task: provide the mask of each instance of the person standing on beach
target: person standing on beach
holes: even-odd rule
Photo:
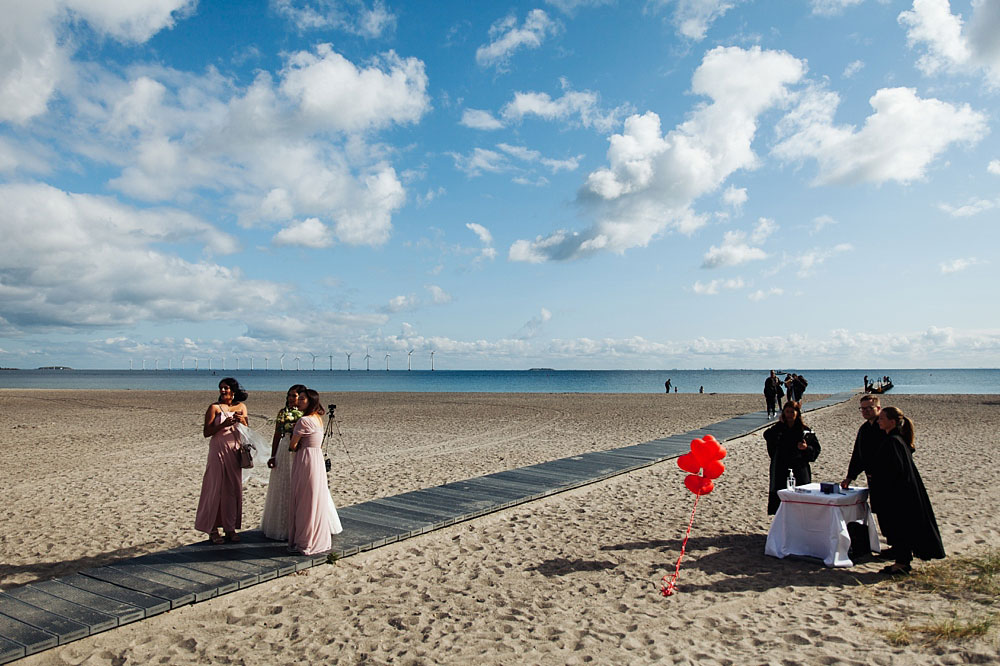
[[[858,429],[847,473],[840,486],[846,490],[864,471],[869,491],[869,500],[872,512],[877,516],[880,510],[882,490],[874,470],[882,453],[881,449],[885,443],[885,434],[878,425],[878,417],[881,410],[879,397],[867,394],[861,396],[859,409],[865,421]],[[891,542],[890,549],[880,554],[880,557],[892,557]]]
[[[767,417],[772,418],[776,413],[776,401],[778,394],[780,382],[776,376],[774,370],[771,370],[769,376],[765,379],[763,391],[765,398],[767,410]]]
[[[785,487],[785,482],[789,469],[794,475],[797,486],[811,483],[811,472],[810,463],[817,459],[821,448],[817,437],[802,421],[800,406],[797,402],[789,401],[784,404],[779,422],[767,429],[763,434],[770,459],[767,513],[773,516],[780,504],[780,499],[777,494],[778,489]]]
[[[270,470],[268,485],[261,521],[261,530],[267,538],[280,541],[288,540],[287,521],[291,490],[291,478],[292,454],[289,450],[290,438],[295,425],[302,415],[297,406],[300,394],[306,391],[307,387],[299,383],[290,387],[286,394],[286,404],[277,414],[271,449],[271,456],[267,463]]]
[[[887,407],[878,414],[878,425],[887,436],[875,463],[876,473],[882,491],[881,510],[878,524],[892,547],[893,563],[879,572],[888,575],[905,575],[909,573],[913,556],[923,559],[940,559],[945,557],[945,553],[934,513],[927,493],[913,460],[915,434],[912,422],[896,407]]]
[[[244,403],[248,395],[233,377],[220,380],[218,401],[210,405],[204,417],[203,436],[210,439],[208,456],[195,521],[195,529],[208,534],[212,543],[219,544],[225,542],[218,530],[221,526],[227,538],[233,542],[241,541],[236,531],[241,528],[242,514],[242,470],[240,462],[240,441],[237,429],[238,424],[247,425],[247,410]]]
[[[808,381],[801,375],[793,374],[793,384],[795,388],[795,401],[800,402],[808,384]]]
[[[668,378],[665,383],[665,391],[668,395],[670,393],[671,385],[671,379]]]
[[[327,478],[322,448],[323,434],[323,409],[318,392],[308,389],[299,395],[297,406],[303,414],[294,427],[289,448],[295,453],[292,465],[291,486],[291,496],[288,513],[288,538],[289,550],[306,555],[313,555],[328,551],[332,548],[331,534],[342,532],[342,527],[331,498]]]

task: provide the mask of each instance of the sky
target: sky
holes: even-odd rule
[[[539,0],[532,2],[342,0],[0,0],[0,366],[94,368],[228,366],[276,367],[280,355],[338,369],[388,363],[392,369],[438,369],[885,368],[1000,367],[1000,126],[1000,0],[645,0]]]

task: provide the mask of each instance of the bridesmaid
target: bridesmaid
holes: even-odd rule
[[[261,530],[267,538],[282,541],[288,538],[287,521],[290,495],[292,455],[289,448],[291,434],[296,423],[301,414],[297,405],[299,395],[307,389],[304,385],[296,384],[289,388],[286,395],[286,404],[277,414],[271,449],[271,456],[266,465],[271,469],[261,522]]]
[[[332,544],[331,534],[342,532],[342,528],[329,492],[322,448],[323,430],[322,416],[325,412],[321,404],[319,394],[314,390],[309,389],[300,394],[298,405],[303,414],[294,428],[289,449],[295,453],[292,467],[290,504],[288,514],[288,535],[289,549],[307,555],[313,555],[331,550]]]
[[[219,400],[209,406],[204,418],[203,435],[210,438],[208,455],[195,522],[195,529],[207,533],[212,543],[221,544],[224,540],[218,529],[222,528],[230,541],[237,542],[241,540],[236,530],[241,528],[242,512],[242,470],[240,464],[240,445],[236,426],[240,424],[247,425],[247,410],[244,403],[248,395],[234,378],[223,378],[219,384]]]

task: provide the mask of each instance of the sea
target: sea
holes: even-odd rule
[[[293,384],[303,384],[322,392],[475,392],[498,393],[663,393],[666,379],[681,393],[723,393],[760,394],[769,370],[565,370],[543,369],[519,370],[259,370],[238,369],[224,370],[147,370],[0,369],[0,388],[86,389],[215,391],[220,379],[233,376],[249,391],[283,391]],[[781,371],[799,373],[808,380],[807,394],[828,394],[862,389],[865,374],[872,378],[890,377],[894,385],[891,392],[901,394],[1000,394],[1000,369],[907,369],[843,370],[787,368]]]

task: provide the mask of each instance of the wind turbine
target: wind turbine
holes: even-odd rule
[[[407,360],[407,370],[410,371],[411,369],[411,357],[412,353],[416,350],[410,350],[408,351]]]
[[[212,359],[210,356],[208,359],[208,370],[211,371],[212,369]]]
[[[284,370],[283,365],[283,360],[286,354],[284,353],[282,353],[279,360],[280,364],[280,368],[282,372]]]
[[[267,356],[264,357],[265,363],[265,370],[268,370],[269,361],[269,357]]]
[[[195,368],[194,366],[195,371],[198,371],[198,366],[199,360],[196,356],[195,361]]]
[[[234,355],[235,359],[235,370],[239,371],[239,359],[238,355]]]
[[[300,357],[297,356],[293,359],[296,363],[296,371],[300,371]]]
[[[154,370],[158,371],[158,359],[154,359]]]
[[[140,368],[144,371],[146,370],[145,363],[145,359],[142,359],[142,368]]]
[[[184,358],[186,358],[182,355],[180,358],[180,370],[183,370],[184,368]]]
[[[311,358],[312,356],[312,371],[315,371],[315,366],[316,358],[319,356],[311,353],[310,354]]]
[[[368,347],[366,347],[366,356],[364,357],[366,361],[366,371],[370,371],[370,359],[372,358],[369,351]]]
[[[221,370],[225,371],[225,365],[226,357],[223,355],[221,358]]]
[[[250,356],[250,370],[253,371],[254,369],[254,357],[252,356]]]
[[[333,355],[331,352],[329,355],[330,371],[333,371]]]
[[[387,352],[385,355],[386,366],[386,370],[388,373],[389,369],[389,361],[391,354]]]
[[[347,359],[347,370],[349,373],[350,369],[350,360],[352,353],[353,352],[345,352]]]
[[[433,349],[430,353],[431,367],[431,371],[434,371],[434,356],[435,352]]]
[[[168,358],[168,371],[172,370],[171,363],[172,362],[170,358]]]
[[[133,369],[133,359],[130,359],[129,364],[130,362],[130,371],[134,370]]]

